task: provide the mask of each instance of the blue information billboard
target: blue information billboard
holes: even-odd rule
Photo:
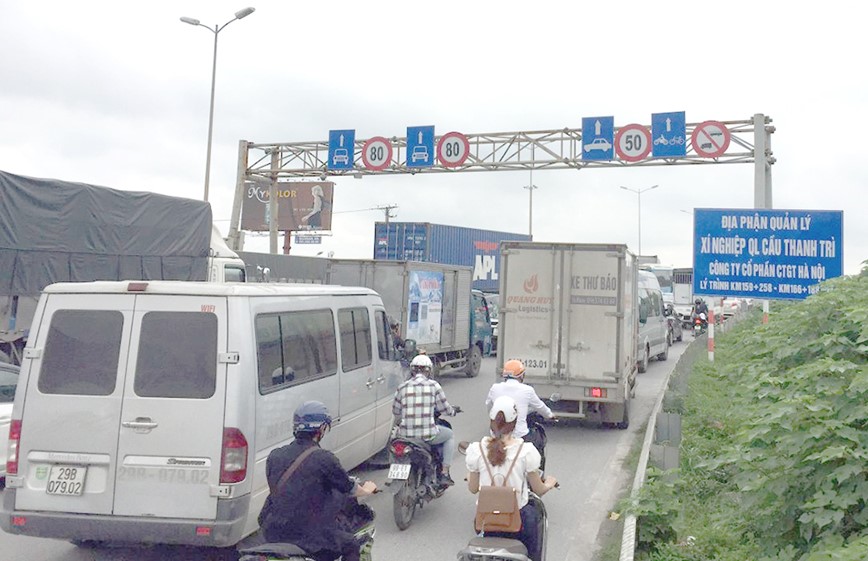
[[[695,209],[694,214],[694,259],[693,294],[769,299],[803,299],[816,292],[819,282],[842,275],[843,211],[741,209]]]

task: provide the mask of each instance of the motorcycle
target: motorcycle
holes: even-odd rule
[[[448,486],[440,483],[438,476],[442,468],[442,445],[432,445],[421,439],[414,438],[394,437],[389,444],[390,466],[386,483],[393,493],[393,510],[395,523],[400,530],[405,530],[411,525],[417,506],[421,508],[426,503],[442,496]],[[435,415],[435,422],[439,425],[452,429],[450,422],[441,418],[438,411]],[[455,407],[456,414],[461,408]]]
[[[524,439],[533,444],[541,456],[541,461],[540,470],[544,472],[546,463],[545,448],[547,441],[547,436],[545,426],[545,419],[541,414],[534,412],[529,412],[526,417],[526,421],[529,432]],[[549,422],[558,422],[555,420],[549,420]]]
[[[527,547],[520,540],[511,537],[477,536],[471,538],[466,547],[457,554],[457,561],[545,561],[547,548],[547,514],[542,498],[529,490],[528,499],[529,504],[533,504],[539,514],[537,532],[540,550],[539,552],[528,552]]]
[[[361,544],[360,555],[360,561],[372,561],[371,554],[375,532],[374,520],[375,516],[374,512],[371,508],[354,497],[348,497],[344,507],[338,516],[345,518],[348,527],[359,528],[355,533],[357,541]],[[300,547],[292,543],[286,542],[282,543],[264,543],[257,545],[247,545],[238,549],[239,561],[316,561],[316,558]],[[374,493],[380,493],[378,488]]]
[[[706,314],[703,312],[694,317],[693,331],[694,339],[700,335],[705,333],[707,329],[707,319]]]

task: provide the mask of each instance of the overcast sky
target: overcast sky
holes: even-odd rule
[[[185,15],[212,27],[232,19],[234,12],[251,5],[256,12],[220,31],[210,197],[218,227],[227,233],[236,173],[238,141],[267,142],[327,141],[329,129],[355,129],[357,138],[406,136],[406,126],[435,125],[437,135],[454,130],[468,134],[581,127],[581,117],[614,115],[615,125],[651,124],[651,113],[685,111],[687,122],[745,120],[760,112],[773,118],[772,148],[777,162],[772,168],[774,209],[844,210],[844,273],[856,273],[868,255],[868,170],[864,129],[868,123],[868,74],[863,70],[864,28],[852,2],[607,2],[545,1],[293,1],[261,0],[28,2],[4,0],[0,24],[0,169],[13,173],[197,198],[203,194],[213,40],[213,33],[178,21]],[[753,164],[534,171],[533,234],[540,241],[625,243],[638,248],[637,196],[619,188],[660,187],[642,196],[642,250],[676,266],[692,266],[692,208],[752,208],[755,200]],[[523,233],[528,232],[528,172],[494,172],[336,179],[333,233],[319,246],[293,246],[294,255],[333,251],[336,257],[371,258],[374,224],[384,212],[364,209],[397,203],[396,220],[440,223]],[[245,250],[268,251],[268,239],[250,236]]]

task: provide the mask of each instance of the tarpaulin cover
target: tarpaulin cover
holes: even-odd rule
[[[211,206],[206,202],[145,192],[124,191],[85,184],[20,176],[0,171],[0,295],[34,295],[53,282],[107,280],[206,280],[212,221]]]

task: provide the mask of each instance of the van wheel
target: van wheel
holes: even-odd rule
[[[467,377],[476,377],[480,371],[482,359],[481,351],[475,344],[470,350],[468,356],[465,369],[465,373]]]
[[[667,337],[667,341],[665,345],[664,346],[664,351],[656,356],[656,357],[658,361],[666,361],[668,358],[669,352],[669,348],[671,344],[669,337]]]
[[[650,349],[646,347],[643,353],[643,359],[638,365],[638,369],[639,373],[644,373],[647,371],[649,359]]]

